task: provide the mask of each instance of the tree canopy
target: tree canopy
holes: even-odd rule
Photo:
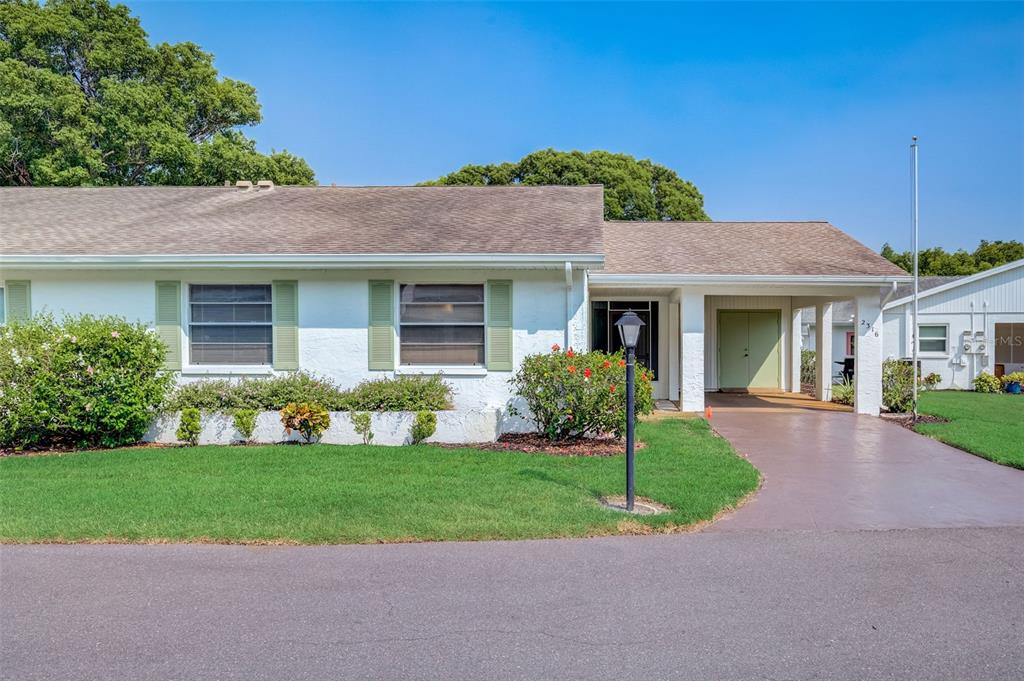
[[[259,124],[261,115],[255,89],[247,83],[219,76],[210,54],[191,42],[151,45],[138,20],[122,5],[111,5],[109,0],[51,0],[42,6],[34,0],[0,0],[0,185],[139,185],[162,184],[205,185],[228,181],[269,179],[281,184],[313,184],[315,175],[304,159],[282,150],[263,155],[237,127]]]
[[[1024,243],[1017,241],[993,241],[981,240],[979,246],[972,252],[961,249],[951,253],[940,247],[919,250],[919,273],[923,276],[949,276],[970,275],[1017,260],[1024,259]],[[912,251],[897,252],[887,243],[881,248],[881,255],[908,272],[912,272],[913,262],[913,255]]]
[[[467,165],[455,172],[422,185],[575,185],[604,184],[605,220],[710,220],[703,208],[703,197],[694,184],[679,177],[675,171],[647,160],[639,160],[630,155],[599,151],[585,152],[548,149],[528,154],[518,161],[484,165]]]

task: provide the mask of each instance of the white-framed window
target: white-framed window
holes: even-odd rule
[[[485,284],[430,284],[404,283],[399,285],[399,363],[403,366],[483,366],[485,362]]]
[[[948,325],[942,324],[930,324],[928,325],[918,325],[918,331],[919,352],[923,353],[940,354],[948,354]]]
[[[191,365],[227,365],[248,366],[271,365],[273,361],[272,289],[270,284],[188,284],[188,299],[189,356]]]

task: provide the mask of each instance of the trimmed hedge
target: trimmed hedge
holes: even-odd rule
[[[164,411],[178,411],[191,407],[207,412],[220,412],[227,413],[242,409],[262,411],[278,411],[292,403],[315,403],[330,411],[437,411],[451,409],[452,388],[439,375],[423,376],[407,376],[363,382],[351,390],[343,390],[331,381],[300,372],[290,374],[266,378],[248,378],[238,381],[220,380],[204,380],[181,385],[173,393],[164,405]]]

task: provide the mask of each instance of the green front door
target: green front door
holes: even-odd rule
[[[780,314],[779,310],[745,311],[724,310],[719,312],[719,388],[724,389],[777,389],[781,388],[780,373]]]

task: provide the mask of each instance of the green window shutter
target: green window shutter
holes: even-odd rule
[[[488,280],[487,285],[487,311],[486,363],[488,370],[501,371],[509,371],[513,370],[512,327],[512,280]]]
[[[299,369],[298,318],[297,281],[272,281],[273,318],[273,368],[277,370],[295,370]]]
[[[181,285],[179,281],[156,281],[155,285],[156,289],[156,302],[155,325],[157,334],[166,346],[167,352],[165,359],[164,368],[170,370],[180,370],[182,364],[181,341],[181,310],[180,289]]]
[[[369,285],[369,321],[368,326],[369,370],[394,370],[394,282],[389,280],[370,280]]]
[[[28,280],[16,281],[8,280],[5,285],[6,287],[5,293],[6,303],[6,320],[13,321],[28,320],[31,316],[31,286]]]

